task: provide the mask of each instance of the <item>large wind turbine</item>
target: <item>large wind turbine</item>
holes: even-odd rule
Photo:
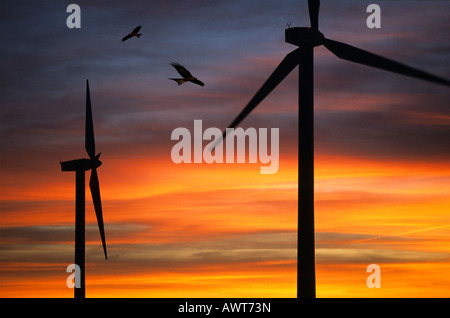
[[[450,81],[382,57],[340,42],[325,38],[318,28],[318,20],[320,0],[309,0],[308,4],[311,27],[293,27],[285,30],[285,41],[299,47],[287,55],[241,112],[228,127],[235,128],[298,64],[299,66],[299,111],[298,132],[299,136],[298,159],[298,233],[297,274],[297,297],[306,298],[315,298],[315,246],[314,223],[314,137],[313,66],[313,47],[323,45],[339,58],[358,63],[444,85],[450,86]],[[225,129],[222,140],[227,136]]]
[[[60,163],[62,171],[76,171],[76,198],[75,207],[76,211],[75,224],[75,264],[80,267],[80,288],[75,288],[74,295],[75,298],[85,298],[85,171],[92,170],[89,184],[91,192],[100,233],[105,257],[107,260],[107,254],[102,209],[97,169],[102,163],[99,159],[101,153],[95,156],[95,145],[91,105],[89,89],[89,83],[87,80],[86,105],[85,148],[88,154],[89,158],[85,158],[62,162]]]

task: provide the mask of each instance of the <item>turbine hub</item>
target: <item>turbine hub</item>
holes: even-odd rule
[[[96,160],[92,162],[93,166],[93,168],[97,168],[101,166],[102,164],[103,163],[99,160]]]
[[[314,28],[302,27],[296,27],[292,28],[285,29],[285,41],[296,46],[300,46],[303,44],[309,44],[313,46],[319,46],[323,44],[325,38],[323,34],[318,30]]]

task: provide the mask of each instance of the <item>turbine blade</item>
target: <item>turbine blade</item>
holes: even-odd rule
[[[94,134],[93,123],[91,105],[89,87],[89,83],[87,79],[86,103],[86,117],[85,138],[85,148],[90,158],[93,159],[95,158],[95,143]]]
[[[299,53],[299,48],[286,55],[286,56],[274,71],[241,112],[233,121],[227,128],[234,128],[255,108],[256,108],[263,99],[272,92],[272,91],[294,68],[298,65]],[[222,139],[218,138],[211,149],[211,152],[219,142],[226,138],[226,130],[222,134]]]
[[[401,74],[444,85],[450,86],[450,81],[442,78],[419,70],[394,61],[360,49],[344,43],[328,39],[324,39],[324,46],[339,58],[365,65]]]
[[[100,194],[99,183],[96,167],[92,169],[92,170],[89,184],[94,205],[96,215],[100,233],[101,238],[105,257],[107,260],[107,255],[105,235],[103,219],[102,212],[102,207]]]
[[[320,1],[318,0],[308,0],[308,6],[310,19],[311,27],[315,29],[318,29],[318,19],[319,13]]]

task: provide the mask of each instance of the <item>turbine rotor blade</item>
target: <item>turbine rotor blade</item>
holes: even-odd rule
[[[105,257],[107,260],[107,253],[105,235],[103,218],[102,213],[102,207],[100,194],[99,183],[96,167],[92,169],[92,170],[89,184],[93,201],[94,206],[98,224],[101,238]]]
[[[299,55],[299,48],[286,55],[286,56],[274,71],[241,112],[233,121],[227,128],[234,128],[255,108],[256,108],[263,99],[272,92],[272,91],[294,68],[298,65]],[[226,137],[226,130],[222,134],[222,139],[218,138],[211,149],[211,152],[219,142]]]
[[[308,0],[308,6],[310,19],[311,27],[318,30],[318,19],[319,13],[320,1],[318,0]]]
[[[87,79],[86,103],[86,117],[85,138],[85,148],[90,158],[93,159],[95,158],[95,142],[94,135],[93,122],[92,115],[91,102],[90,100],[89,83]]]
[[[323,44],[325,47],[339,58],[365,65],[413,77],[443,85],[450,86],[450,81],[442,78],[419,70],[397,62],[377,55],[352,46],[344,43],[328,39],[325,39]]]
[[[235,119],[227,128],[234,128],[255,108],[256,108],[263,99],[272,92],[275,87],[298,65],[299,53],[299,48],[286,55],[286,56],[258,91],[241,112]]]

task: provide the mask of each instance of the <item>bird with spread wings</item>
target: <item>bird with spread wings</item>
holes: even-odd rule
[[[139,37],[143,34],[141,34],[138,33],[140,30],[142,26],[137,26],[133,31],[124,37],[123,37],[122,41],[125,41],[134,36]]]
[[[171,63],[171,64],[183,78],[180,79],[170,78],[169,79],[173,80],[179,84],[177,85],[180,85],[188,81],[201,86],[204,86],[205,84],[192,75],[185,67],[178,63]]]

